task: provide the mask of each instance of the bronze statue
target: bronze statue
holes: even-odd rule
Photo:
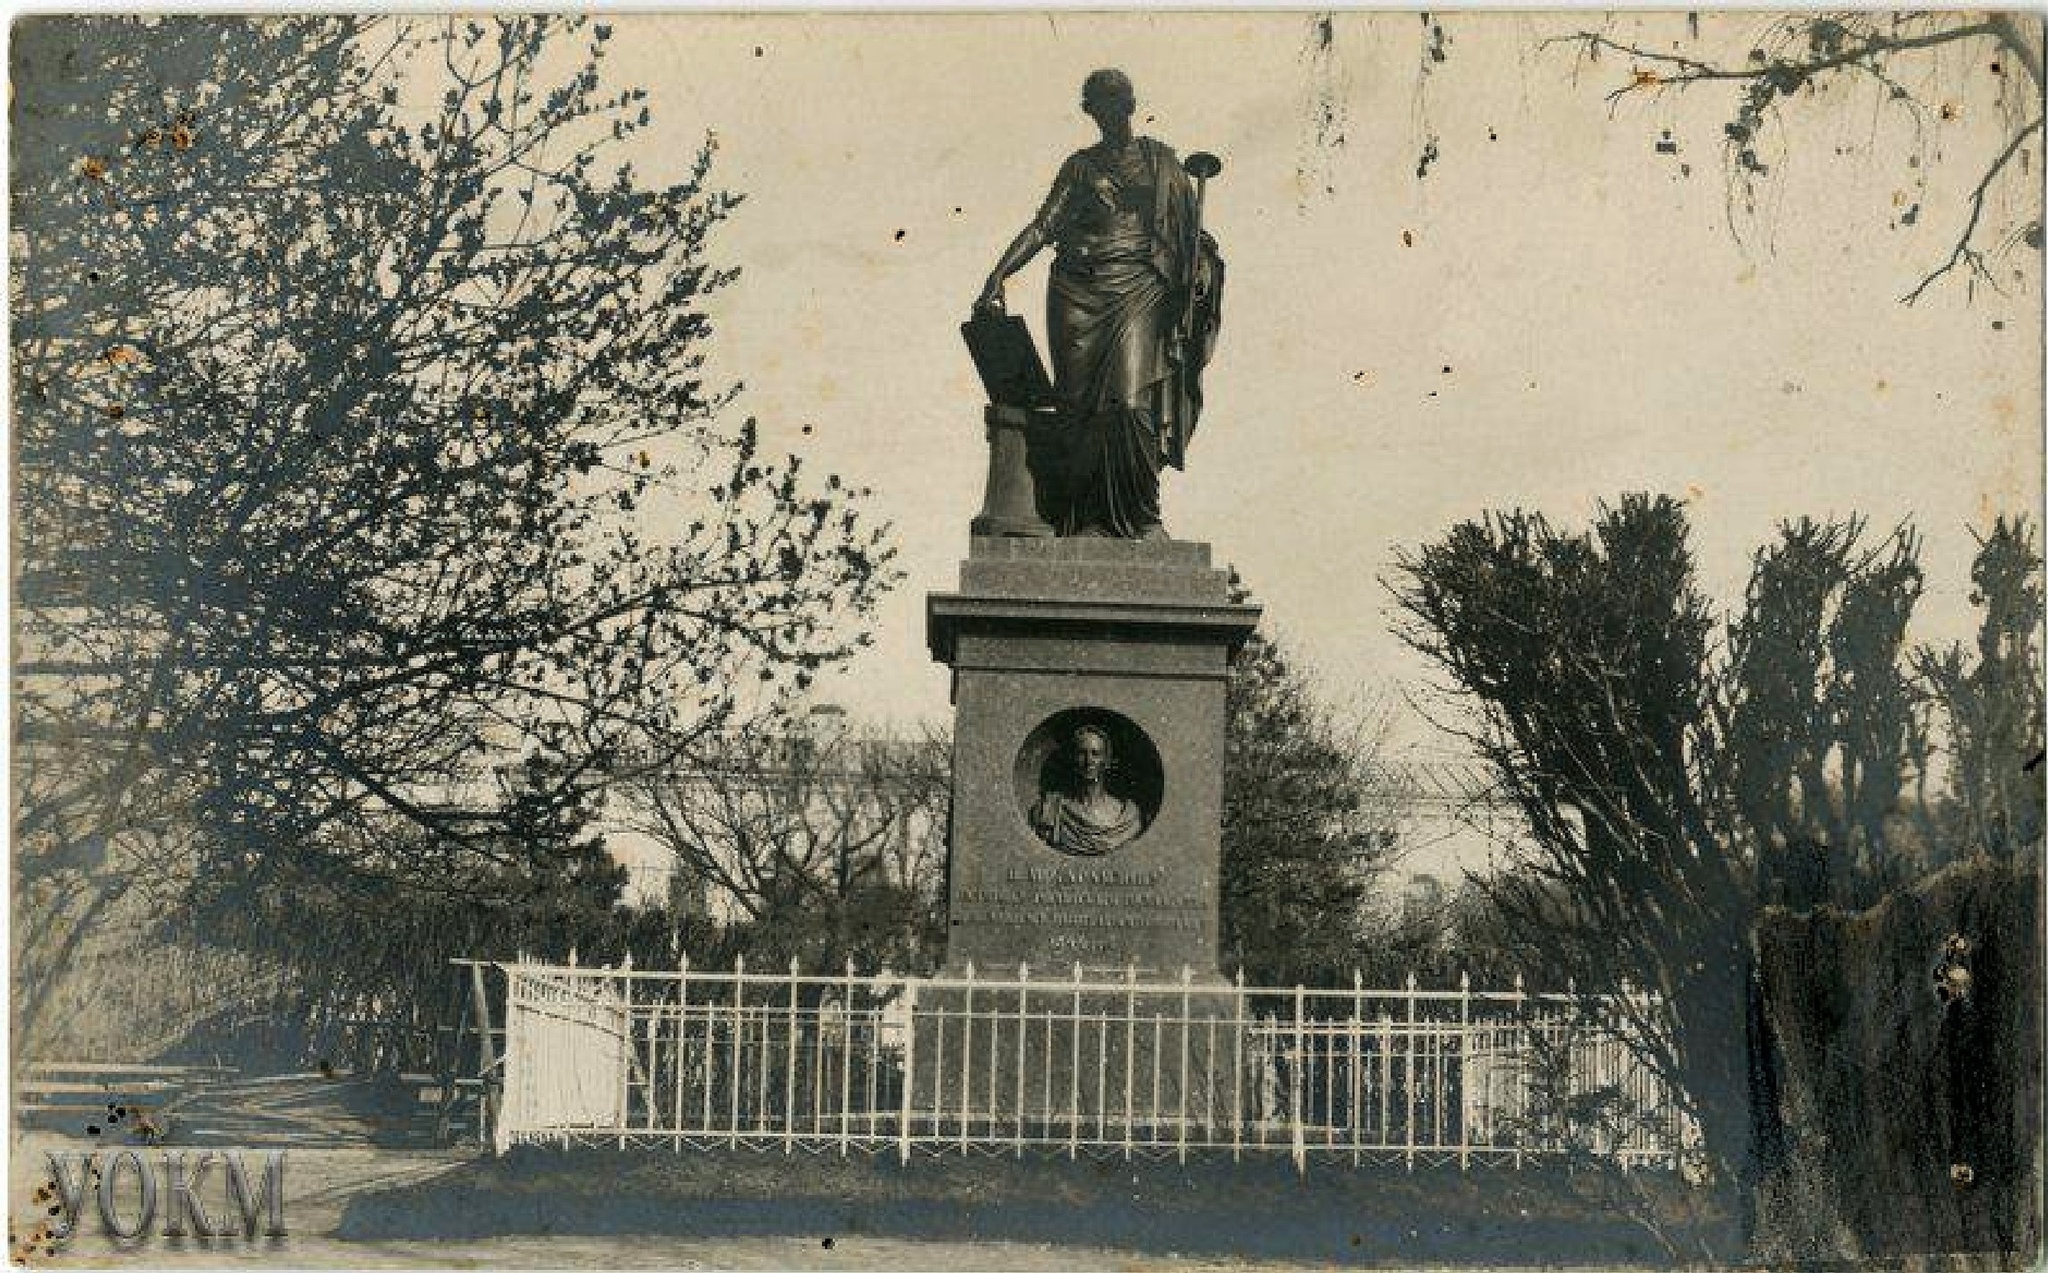
[[[1200,229],[1200,184],[1221,168],[1214,156],[1192,155],[1185,170],[1165,143],[1133,135],[1134,87],[1121,71],[1101,70],[1086,77],[1081,107],[1097,124],[1102,138],[1065,161],[1038,213],[1005,250],[976,303],[977,314],[1003,311],[1003,282],[1049,244],[1057,248],[1047,291],[1047,321],[1063,455],[1057,507],[1050,510],[1057,534],[1160,538],[1159,473],[1162,463],[1181,468],[1201,407],[1200,377],[1220,327],[1222,263],[1212,238]]]
[[[1050,790],[1043,792],[1031,811],[1031,826],[1047,844],[1061,851],[1082,856],[1101,856],[1138,837],[1144,830],[1143,814],[1135,801],[1109,793],[1105,781],[1114,756],[1108,734],[1093,725],[1082,725],[1074,731],[1069,745],[1078,788],[1071,794]]]

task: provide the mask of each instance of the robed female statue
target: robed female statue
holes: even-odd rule
[[[1103,70],[1086,77],[1081,106],[1101,131],[1098,143],[1074,153],[1062,166],[1039,212],[1004,251],[975,305],[979,311],[1002,310],[1004,281],[1048,245],[1057,249],[1047,288],[1047,328],[1064,450],[1061,506],[1052,510],[1058,534],[1160,538],[1159,473],[1163,463],[1181,467],[1201,408],[1200,378],[1220,326],[1222,263],[1212,238],[1199,230],[1198,190],[1168,145],[1132,133],[1135,94],[1130,81],[1121,71]]]

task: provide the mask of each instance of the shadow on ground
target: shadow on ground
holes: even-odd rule
[[[351,1241],[532,1235],[674,1234],[695,1237],[807,1236],[826,1246],[837,1236],[889,1237],[947,1241],[1051,1243],[1149,1253],[1371,1264],[1668,1264],[1741,1249],[1725,1219],[1674,1181],[1650,1182],[1652,1215],[1638,1216],[1618,1204],[1617,1182],[1593,1173],[1324,1168],[1298,1178],[1287,1161],[1173,1163],[970,1157],[921,1158],[904,1165],[889,1157],[787,1156],[770,1150],[523,1149],[458,1167],[422,1185],[365,1193],[349,1201],[336,1236]],[[1674,1254],[1651,1231],[1684,1232],[1687,1248]]]

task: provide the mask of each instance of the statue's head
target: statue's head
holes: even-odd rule
[[[1077,772],[1084,782],[1098,781],[1103,778],[1113,760],[1113,750],[1107,733],[1093,725],[1082,725],[1073,732],[1071,743]]]
[[[1088,75],[1082,87],[1082,110],[1100,123],[1115,119],[1127,119],[1135,112],[1135,93],[1131,80],[1124,72],[1114,69],[1101,69]]]

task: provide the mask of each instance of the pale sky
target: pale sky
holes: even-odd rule
[[[820,692],[861,717],[945,718],[948,680],[924,649],[924,595],[954,588],[985,471],[980,391],[956,330],[998,252],[1036,207],[1062,158],[1094,137],[1077,95],[1088,70],[1118,65],[1137,83],[1140,131],[1224,158],[1206,212],[1230,268],[1223,331],[1187,473],[1166,478],[1165,523],[1238,567],[1277,635],[1338,694],[1415,685],[1425,669],[1392,636],[1382,577],[1395,554],[1489,508],[1523,506],[1581,525],[1597,499],[1643,488],[1686,496],[1709,593],[1738,598],[1749,555],[1780,518],[1863,511],[1881,528],[1911,514],[1926,538],[1922,637],[1966,636],[1970,523],[2040,504],[2039,254],[2023,248],[2000,260],[2008,296],[1944,283],[1910,309],[1897,299],[1946,254],[1976,175],[2004,138],[1983,48],[1900,64],[1909,86],[1959,113],[1925,122],[1928,163],[1907,168],[1912,122],[1868,89],[1803,96],[1783,113],[1788,149],[1766,191],[1776,208],[1739,243],[1728,227],[1720,140],[1733,95],[1713,88],[1607,104],[1628,69],[1610,57],[1589,66],[1542,40],[1592,22],[1575,14],[1443,14],[1447,60],[1430,62],[1416,14],[1338,14],[1326,49],[1304,14],[617,16],[608,74],[650,90],[657,130],[631,152],[650,179],[678,175],[705,129],[720,139],[715,181],[748,197],[712,250],[744,275],[715,305],[714,368],[748,384],[740,409],[761,418],[767,440],[875,491],[874,511],[895,523],[905,579],[877,615],[877,646]],[[1742,13],[1702,19],[1703,48],[1748,50],[1771,19]],[[2025,172],[1997,190],[1990,215],[2008,229],[2039,184],[2036,144]],[[1670,44],[1686,35],[1683,14],[1617,19],[1614,34]],[[1043,258],[1011,283],[1011,305],[1042,332]]]

